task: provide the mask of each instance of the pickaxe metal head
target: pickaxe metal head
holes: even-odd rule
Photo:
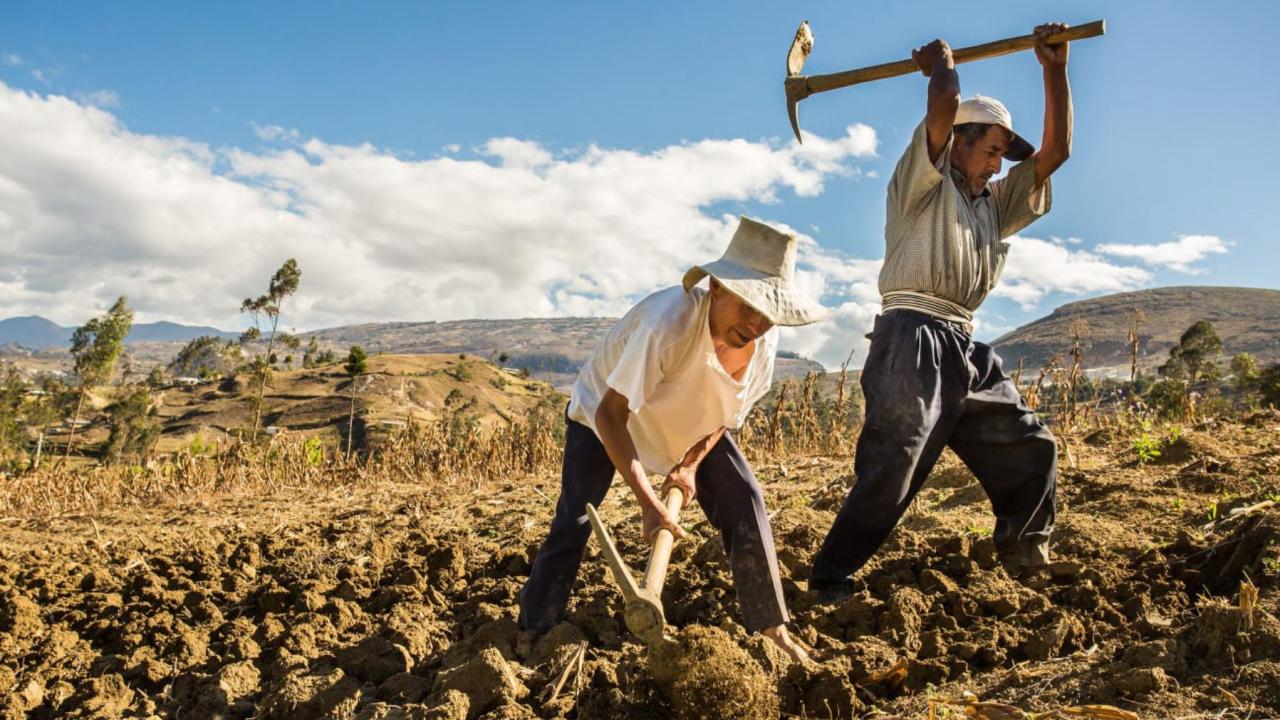
[[[665,616],[660,599],[649,590],[641,588],[635,597],[627,598],[624,610],[624,620],[629,630],[649,646],[654,646],[665,640]]]
[[[797,30],[787,56],[787,76],[784,83],[789,118],[797,141],[803,143],[798,120],[798,103],[811,94],[806,77],[800,74],[808,57],[813,49],[814,37],[806,20],[802,22]]]

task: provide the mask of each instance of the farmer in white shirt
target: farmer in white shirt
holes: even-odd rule
[[[791,640],[784,625],[788,619],[769,522],[760,487],[728,431],[740,427],[750,409],[770,388],[777,345],[776,325],[804,325],[820,319],[824,310],[796,292],[793,281],[797,239],[744,217],[722,259],[688,270],[682,284],[646,297],[615,325],[580,371],[569,405],[560,497],[548,537],[542,545],[520,596],[520,627],[539,634],[562,620],[590,533],[584,506],[602,502],[617,470],[639,502],[644,536],[651,541],[659,528],[667,527],[680,538],[685,534],[667,512],[649,482],[649,474],[665,475],[664,486],[683,487],[687,501],[696,497],[711,523],[722,533],[747,631],[763,633],[795,659],[804,658],[804,650]],[[709,275],[709,290],[694,286]]]

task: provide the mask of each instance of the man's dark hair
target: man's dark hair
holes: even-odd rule
[[[971,122],[954,125],[953,131],[958,141],[962,141],[966,147],[970,147],[978,140],[985,136],[990,126],[986,123]]]

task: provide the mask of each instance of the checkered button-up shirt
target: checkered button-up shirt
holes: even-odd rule
[[[950,151],[955,135],[950,136],[936,163],[929,160],[926,125],[921,122],[892,176],[887,193],[886,254],[878,282],[885,310],[904,307],[966,324],[994,286],[1002,270],[1009,246],[1004,240],[1051,210],[1051,181],[1036,190],[1034,157],[1015,164],[1004,178],[989,183],[980,197],[972,197],[961,174],[950,167]]]

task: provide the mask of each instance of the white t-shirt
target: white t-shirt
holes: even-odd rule
[[[680,461],[692,445],[720,427],[735,429],[742,425],[751,406],[769,391],[774,367],[778,333],[775,327],[756,341],[756,348],[740,383],[725,371],[715,353],[709,326],[710,293],[698,287],[686,292],[680,285],[651,294],[626,314],[610,331],[580,371],[571,398],[569,417],[598,433],[594,418],[601,399],[610,387],[627,398],[631,412],[627,426],[642,464],[652,474],[666,474]]]

